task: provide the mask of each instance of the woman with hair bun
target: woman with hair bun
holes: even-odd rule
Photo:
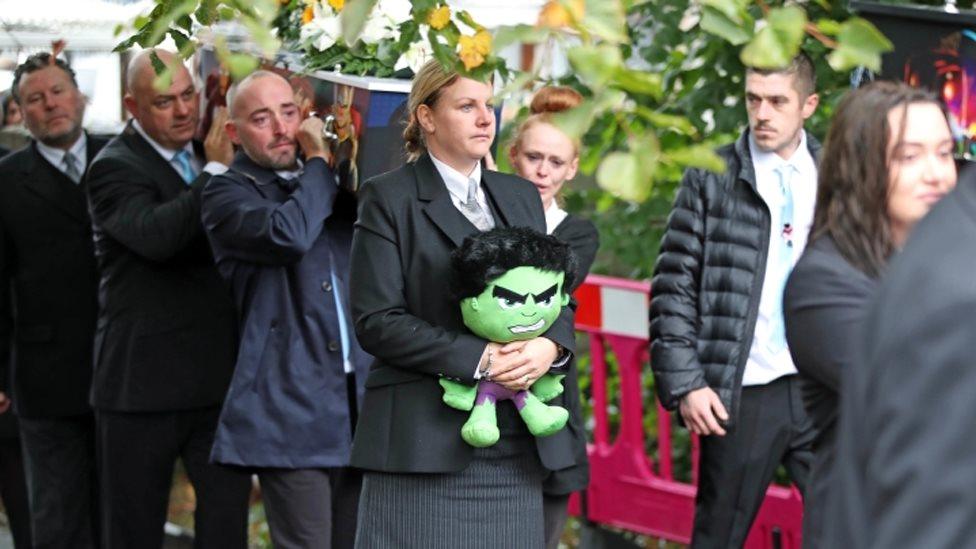
[[[569,428],[539,439],[530,434],[513,406],[497,408],[500,439],[493,447],[473,448],[460,437],[460,429],[469,414],[444,405],[439,377],[470,384],[487,378],[512,390],[526,389],[546,372],[563,373],[575,347],[572,309],[564,307],[555,323],[540,338],[502,345],[474,336],[464,325],[458,301],[446,287],[451,277],[451,254],[467,237],[494,227],[526,227],[545,233],[546,220],[538,192],[526,180],[481,168],[496,133],[491,85],[448,72],[435,59],[424,66],[415,77],[408,101],[409,121],[404,134],[409,160],[403,167],[365,182],[358,193],[359,209],[351,253],[351,304],[357,337],[362,347],[376,358],[370,370],[352,449],[352,465],[365,470],[359,510],[356,547],[361,548],[417,548],[498,547],[535,549],[544,545],[542,484],[547,472],[574,466],[573,443]],[[563,394],[550,403],[566,407]]]
[[[552,123],[551,115],[579,106],[583,97],[572,88],[548,86],[537,91],[531,103],[529,116],[517,129],[509,153],[511,162],[518,175],[532,182],[541,196],[545,210],[547,232],[568,243],[578,258],[577,286],[583,282],[594,260],[599,244],[599,237],[596,227],[587,219],[568,213],[562,209],[560,193],[565,183],[576,175],[579,161],[579,143],[569,137]],[[564,383],[567,407],[571,413],[566,429],[572,434],[574,466],[550,473],[544,483],[544,512],[546,548],[556,549],[566,521],[570,493],[587,488],[589,477],[585,433],[580,402],[576,364],[570,364]]]

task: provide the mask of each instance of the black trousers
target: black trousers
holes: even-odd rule
[[[273,544],[277,549],[331,548],[336,549],[353,549],[355,540],[356,523],[362,479],[362,471],[347,467],[309,469],[259,469],[258,473],[266,515]]]
[[[196,505],[194,514],[195,548],[245,548],[247,544],[247,517],[250,489],[250,475],[240,469],[210,464],[209,458],[220,407],[210,407],[196,410],[144,413],[96,411],[97,444],[102,512],[103,547],[107,549],[158,548],[162,546],[170,491],[175,461],[181,457],[195,491]]]
[[[1,438],[0,443],[0,494],[9,524],[15,548],[20,549],[32,547],[29,505],[23,464],[22,447],[19,438]]]
[[[560,495],[555,495],[543,494],[543,501],[544,526],[545,538],[545,545],[546,549],[558,549],[559,543],[564,529],[568,519],[568,507],[570,494]]]
[[[34,548],[59,548],[84,549],[98,546],[98,508],[94,434],[94,419],[92,414],[61,418],[19,418],[19,423],[30,511]]]
[[[698,487],[692,544],[693,548],[741,548],[778,466],[782,462],[801,492],[805,490],[812,460],[812,442],[816,431],[803,406],[798,375],[792,375],[777,379],[766,385],[743,387],[739,412],[732,429],[723,437],[713,436],[702,437]]]

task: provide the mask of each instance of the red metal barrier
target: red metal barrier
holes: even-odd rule
[[[675,480],[670,417],[658,402],[648,411],[658,430],[656,461],[645,450],[645,412],[642,391],[642,375],[651,375],[648,366],[648,325],[649,283],[591,275],[575,294],[579,304],[576,321],[576,329],[587,334],[590,348],[593,414],[594,418],[593,441],[588,447],[591,469],[591,481],[582,504],[576,495],[571,502],[571,512],[577,515],[585,508],[587,518],[596,523],[682,543],[690,542],[693,521],[699,451],[697,436],[691,439],[692,484]],[[770,487],[745,545],[746,549],[800,549],[802,502],[798,490],[775,485]],[[615,363],[619,379],[619,391],[613,396],[608,391],[609,371],[608,362]],[[616,433],[611,433],[610,406],[618,406],[619,425]]]

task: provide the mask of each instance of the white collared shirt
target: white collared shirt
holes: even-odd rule
[[[61,172],[66,174],[66,166],[64,160],[65,155],[69,152],[73,154],[76,160],[79,173],[84,174],[87,166],[87,139],[86,135],[83,131],[78,140],[66,151],[62,149],[49,146],[35,139],[38,152],[51,164]]]
[[[755,173],[757,191],[769,208],[770,218],[770,231],[766,267],[752,344],[742,379],[742,386],[763,385],[785,375],[794,374],[797,370],[786,347],[775,353],[769,350],[768,344],[771,337],[773,310],[782,300],[776,299],[775,292],[783,292],[785,280],[789,273],[784,272],[774,259],[782,234],[781,208],[784,199],[776,169],[785,164],[791,164],[795,169],[790,184],[793,200],[793,265],[798,261],[805,248],[813,218],[817,186],[817,166],[807,147],[807,137],[804,130],[799,146],[788,161],[773,152],[762,152],[756,147],[750,133],[749,146]]]
[[[560,208],[555,199],[550,204],[550,205],[545,211],[545,217],[547,232],[547,234],[552,234],[561,222],[568,216],[568,212]]]
[[[178,173],[182,174],[182,168],[179,163],[174,158],[178,151],[164,147],[148,135],[137,119],[132,119],[132,124],[134,129],[159,153],[161,157],[173,166]],[[218,175],[227,171],[229,167],[219,162],[211,161],[202,166],[202,170],[212,175]],[[201,170],[201,163],[194,151],[192,145],[192,141],[188,141],[181,150],[186,150],[189,154],[190,161],[195,173],[199,174]]]
[[[444,181],[451,198],[453,204],[459,211],[463,211],[463,205],[467,200],[469,180],[474,180],[477,184],[477,200],[483,211],[490,212],[485,193],[481,183],[481,167],[480,162],[476,163],[474,168],[469,175],[463,174],[439,160],[432,154],[429,155],[441,177]]]

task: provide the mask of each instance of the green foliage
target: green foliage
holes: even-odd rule
[[[841,3],[813,3],[785,8],[769,3],[770,20],[766,19],[761,5],[750,0],[704,0],[700,4],[684,0],[648,0],[633,8],[627,15],[630,22],[630,44],[626,49],[624,65],[660,81],[660,95],[634,93],[614,80],[607,87],[625,92],[625,114],[591,111],[579,114],[584,131],[581,172],[595,174],[602,188],[567,192],[567,209],[593,219],[601,233],[601,247],[593,272],[631,278],[649,278],[670,207],[683,170],[692,166],[721,172],[721,161],[711,153],[716,146],[733,141],[745,126],[747,120],[742,99],[745,70],[740,49],[731,46],[730,39],[740,40],[742,36],[726,31],[731,28],[752,28],[757,20],[773,30],[773,50],[796,42],[815,61],[821,105],[806,126],[814,137],[822,139],[837,101],[850,84],[847,72],[835,70],[828,62],[832,47],[820,39],[839,35],[845,25],[858,25]],[[590,96],[589,83],[580,73],[562,82],[582,88]],[[817,37],[805,25],[816,20]],[[620,197],[646,200],[641,204],[632,204]],[[632,136],[655,136],[637,141]]]

